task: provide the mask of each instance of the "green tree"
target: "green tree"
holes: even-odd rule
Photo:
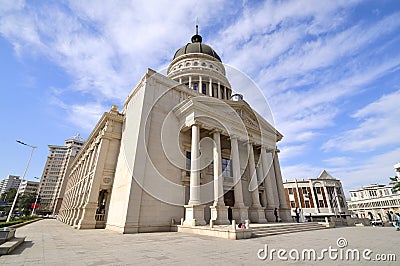
[[[393,186],[393,187],[392,191],[395,192],[399,192],[400,190],[400,177],[396,176],[394,177],[390,177],[391,183]]]
[[[3,193],[4,197],[4,201],[6,201],[6,202],[11,204],[13,201],[15,197],[17,190],[18,189],[12,188],[11,188],[7,191],[9,192]]]
[[[35,202],[36,194],[26,193],[18,196],[17,206],[20,211],[23,215],[29,215],[29,212],[30,214],[32,204]]]

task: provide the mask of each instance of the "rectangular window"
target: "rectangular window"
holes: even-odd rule
[[[190,151],[186,151],[186,176],[189,176],[190,175],[191,163],[191,153]]]
[[[222,158],[222,171],[223,171],[222,175],[225,176],[230,177],[234,176],[232,174],[232,170],[231,161],[230,159]]]
[[[310,203],[307,199],[305,202],[305,206],[306,208],[310,208]]]
[[[302,194],[304,195],[308,195],[307,188],[306,187],[302,187]]]
[[[295,208],[296,206],[295,207],[295,202],[294,201],[290,201],[291,208]]]
[[[318,201],[319,205],[320,208],[326,207],[324,205],[324,201],[323,200],[320,200]]]
[[[288,188],[288,192],[289,194],[293,194],[293,189],[292,188]]]
[[[319,187],[314,188],[316,189],[316,193],[319,194],[321,194],[321,188]]]
[[[203,83],[202,86],[202,93],[205,94],[206,94],[206,84]]]

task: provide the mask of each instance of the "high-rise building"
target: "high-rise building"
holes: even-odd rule
[[[21,180],[19,176],[12,175],[8,175],[5,179],[1,181],[0,186],[0,194],[2,194],[8,192],[10,188],[18,189],[21,182]]]
[[[103,115],[91,133],[81,151],[74,160],[68,180],[63,202],[57,219],[78,228],[104,228],[124,233],[132,233],[171,230],[171,221],[179,221],[183,218],[183,226],[194,227],[208,223],[212,220],[215,225],[229,225],[232,220],[243,223],[248,220],[254,223],[264,223],[275,220],[275,208],[282,222],[291,220],[290,213],[285,197],[276,143],[284,137],[270,123],[253,109],[239,94],[235,94],[226,74],[226,70],[218,54],[209,46],[203,43],[200,35],[196,33],[189,43],[177,50],[168,68],[166,76],[149,69],[128,96],[121,111],[115,106]],[[241,82],[240,86],[251,86]]]
[[[57,214],[60,207],[65,188],[66,177],[68,176],[71,163],[84,144],[83,138],[79,135],[74,136],[65,140],[64,145],[60,146],[56,145],[48,145],[49,149],[49,152],[41,178],[39,191],[40,197],[40,203],[38,212],[42,213]]]
[[[23,194],[37,194],[39,189],[39,182],[33,181],[25,180],[23,181],[22,181],[19,187],[18,193]]]

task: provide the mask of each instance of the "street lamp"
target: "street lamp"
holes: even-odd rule
[[[31,216],[33,216],[35,211],[39,195],[40,191],[40,182],[39,184],[37,194],[36,196],[34,205],[32,211]],[[37,177],[33,177],[36,179],[41,180]]]
[[[32,148],[32,150],[28,161],[23,175],[22,178],[21,182],[17,190],[17,192],[14,198],[13,204],[12,205],[8,216],[6,222],[9,222],[12,214],[18,197],[18,193],[21,185],[24,180],[26,174],[29,167],[32,156],[35,148],[38,148],[35,146],[33,146],[25,143],[21,141],[17,140],[17,143],[27,146],[31,148]]]

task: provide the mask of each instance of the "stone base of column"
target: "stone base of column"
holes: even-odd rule
[[[233,206],[235,207],[231,207],[232,211],[232,217],[236,222],[237,223],[245,223],[245,220],[248,220],[248,208],[250,207],[242,206]]]
[[[275,207],[267,207],[265,210],[265,216],[267,220],[271,222],[275,222],[276,218],[274,214]],[[278,212],[278,216],[279,218],[279,214]]]
[[[227,206],[210,206],[211,212],[211,220],[213,220],[213,224],[216,225],[226,225],[230,224],[230,221],[228,219],[228,211],[229,207]]]
[[[203,205],[184,205],[185,209],[185,220],[183,224],[183,225],[188,226],[206,225],[206,221],[204,219],[204,210],[205,206]]]
[[[291,214],[291,210],[288,208],[280,208],[279,211],[279,218],[284,222],[292,222],[293,220]]]
[[[95,215],[97,207],[97,203],[87,203],[85,207],[83,209],[81,218],[77,224],[77,229],[95,229],[96,225]]]
[[[251,207],[249,208],[250,220],[253,223],[266,223],[268,222],[266,218],[265,217],[265,208],[256,206],[257,207]]]

